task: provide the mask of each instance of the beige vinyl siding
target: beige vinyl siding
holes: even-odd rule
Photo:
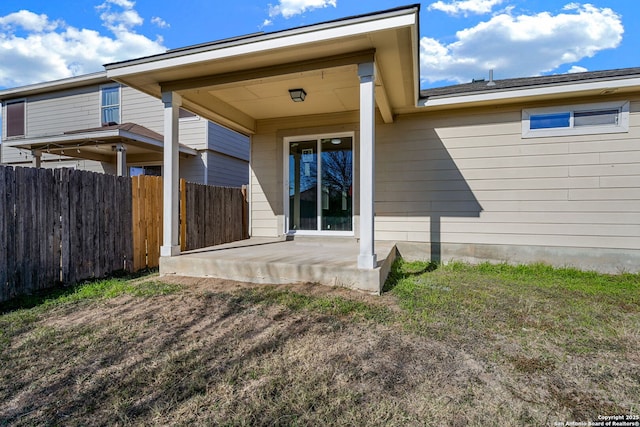
[[[126,86],[121,90],[121,115],[123,123],[130,122],[138,124],[163,135],[164,131],[164,107],[161,100]],[[206,148],[207,126],[208,121],[200,118],[190,119],[179,120],[179,139],[181,144],[200,150]]]
[[[376,152],[376,239],[430,242],[436,232],[442,244],[530,246],[640,250],[640,236],[640,102],[636,99],[631,102],[630,132],[619,134],[570,136],[521,139],[521,106],[486,112],[480,109],[399,117],[395,124],[378,126]]]
[[[201,118],[190,119],[190,118],[179,121],[179,137],[180,143],[197,150],[205,150],[207,147],[207,133],[208,121]]]
[[[164,133],[164,108],[161,100],[126,86],[121,88],[121,122],[126,123],[130,122],[143,126],[160,134]]]
[[[278,217],[282,215],[283,206],[282,193],[282,161],[278,156],[282,156],[281,151],[277,149],[276,134],[269,134],[253,135],[251,142],[250,194],[251,224],[250,234],[255,237],[274,237],[283,233],[282,228],[278,226],[281,222]]]
[[[1,161],[5,164],[10,164],[27,162],[31,162],[32,158],[31,154],[23,150],[21,151],[16,148],[12,147],[10,141],[3,141],[0,145],[0,149],[2,150]]]
[[[99,85],[52,93],[33,96],[27,99],[26,110],[26,137],[32,138],[41,136],[61,134],[67,131],[94,128],[100,126],[100,112]]]

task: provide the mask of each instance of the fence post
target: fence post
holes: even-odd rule
[[[180,180],[180,239],[181,252],[187,251],[187,193],[187,188],[186,181],[184,178]]]
[[[249,223],[248,218],[249,220],[248,197],[248,186],[243,184],[241,188],[242,198],[242,231],[241,235],[243,240],[249,238]]]

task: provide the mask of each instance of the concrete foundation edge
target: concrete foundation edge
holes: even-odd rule
[[[204,259],[195,257],[160,257],[160,275],[180,275],[192,277],[208,277],[260,284],[316,283],[329,286],[345,287],[379,295],[383,287],[397,253],[395,246],[386,258],[378,263],[378,267],[371,269],[339,269],[323,267],[315,265],[295,265],[283,263],[245,262],[231,262],[227,260]]]
[[[626,249],[583,248],[506,245],[462,244],[444,243],[440,244],[440,253],[432,257],[430,244],[418,242],[397,242],[396,246],[400,257],[409,261],[418,260],[450,262],[455,261],[462,261],[471,263],[490,262],[498,263],[503,262],[510,264],[521,264],[542,263],[561,268],[568,267],[586,271],[594,271],[607,274],[636,273],[640,272],[640,250]]]

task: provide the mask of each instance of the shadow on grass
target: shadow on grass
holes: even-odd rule
[[[97,282],[114,279],[132,280],[154,273],[158,272],[158,268],[146,268],[133,273],[123,270],[113,272],[108,277],[87,279],[75,284],[67,285],[57,285],[54,287],[37,291],[32,294],[18,296],[10,300],[4,302],[0,302],[0,315],[8,313],[17,310],[34,308],[47,302],[66,297],[75,293],[82,287]]]
[[[401,280],[412,277],[419,276],[425,273],[434,271],[440,267],[440,263],[435,262],[417,261],[409,262],[405,261],[401,258],[397,258],[394,262],[382,290],[383,293],[389,292],[394,289]]]

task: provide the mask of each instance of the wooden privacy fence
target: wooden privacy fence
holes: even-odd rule
[[[0,166],[0,302],[25,294],[62,284],[72,284],[85,279],[102,277],[119,270],[136,271],[143,268],[158,266],[162,233],[162,178],[145,176],[129,178],[69,169],[52,169],[16,168]],[[248,238],[246,198],[242,189],[205,186],[181,181],[181,248],[187,250]]]
[[[187,182],[181,178],[180,183],[180,238],[181,252],[248,238],[248,206],[246,200],[246,189],[212,186]],[[133,271],[158,266],[163,233],[163,189],[161,177],[139,176],[132,178],[132,208],[134,229],[133,230]]]
[[[118,270],[131,268],[132,243],[128,233],[131,229],[131,186],[128,178],[64,169],[13,168],[0,166],[0,301],[54,286],[60,283],[72,283],[91,277],[101,277]]]
[[[162,178],[151,176],[137,176],[132,178],[132,205],[133,227],[132,233],[133,249],[133,270],[137,271],[147,267],[155,267],[159,265],[160,247],[162,243],[163,197]]]
[[[181,251],[191,250],[241,240],[248,237],[248,229],[247,225],[248,213],[245,190],[244,188],[217,187],[191,183],[181,180],[181,205],[180,217],[181,221]]]

